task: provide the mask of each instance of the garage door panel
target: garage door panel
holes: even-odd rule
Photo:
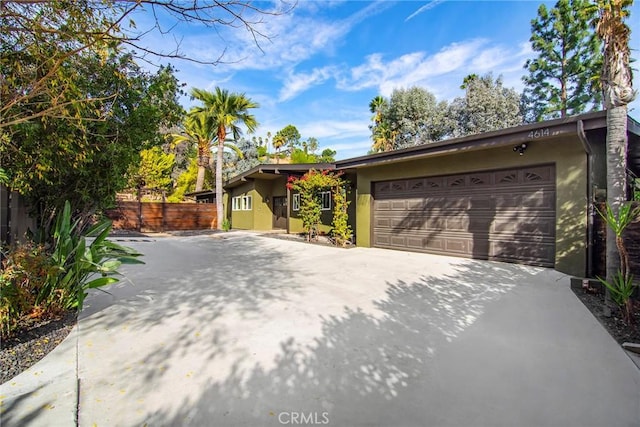
[[[499,261],[518,262],[522,262],[535,265],[550,267],[554,265],[552,261],[555,255],[555,246],[553,242],[537,242],[533,244],[528,241],[526,245],[522,242],[516,241],[497,241],[491,242],[490,259]]]
[[[510,170],[504,170],[436,177],[430,177],[374,183],[373,242],[375,246],[464,256],[475,258],[529,263],[536,265],[553,266],[555,257],[555,170],[553,165],[543,165]]]

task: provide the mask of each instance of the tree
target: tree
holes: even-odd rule
[[[378,95],[372,99],[369,105],[370,112],[374,114],[371,119],[374,122],[369,127],[372,133],[373,142],[371,151],[374,152],[389,151],[395,149],[395,136],[397,132],[391,130],[391,126],[388,121],[384,119],[384,112],[389,107],[387,99],[380,95]]]
[[[322,151],[319,159],[318,160],[319,163],[331,163],[335,162],[336,151],[329,148],[327,148]]]
[[[253,137],[251,140],[244,138],[242,138],[235,144],[242,156],[236,156],[228,170],[230,176],[236,176],[258,165],[267,161],[266,148],[263,144],[262,138]]]
[[[113,54],[105,58],[92,52],[88,51],[70,58],[63,68],[73,79],[73,91],[62,92],[57,101],[64,105],[65,112],[59,117],[43,116],[11,126],[6,138],[0,141],[0,162],[8,175],[10,187],[26,197],[34,208],[46,235],[56,211],[60,210],[67,199],[74,208],[74,216],[86,219],[95,212],[114,204],[116,192],[127,187],[127,173],[132,165],[139,162],[140,151],[163,143],[162,129],[170,127],[181,120],[184,111],[176,99],[181,89],[171,67],[163,67],[154,74],[146,73],[137,66],[130,55]],[[91,105],[72,102],[90,96],[97,100]]]
[[[144,187],[167,190],[171,187],[172,181],[171,175],[175,165],[175,154],[171,153],[165,153],[161,147],[157,146],[148,149],[140,151],[140,163],[131,168],[129,175],[129,186],[133,188],[145,186]]]
[[[281,135],[276,134],[273,138],[272,143],[275,150],[276,162],[277,163],[279,163],[280,157],[280,150],[286,143],[285,138]]]
[[[390,151],[396,149],[396,138],[398,131],[392,130],[389,122],[385,121],[381,121],[373,128],[373,132],[372,136],[373,140],[372,151],[373,153],[378,152],[383,152]]]
[[[604,100],[607,111],[607,134],[606,138],[607,164],[607,201],[613,217],[618,217],[621,207],[627,198],[627,178],[626,174],[628,141],[627,128],[627,106],[636,96],[632,83],[632,74],[630,64],[630,53],[629,42],[630,30],[624,21],[628,16],[632,0],[597,0],[596,8],[584,9],[586,14],[596,9],[598,19],[591,21],[603,43],[603,64],[601,78],[604,94]],[[608,232],[606,242],[606,280],[611,284],[620,268],[620,261],[617,251],[615,234]],[[610,296],[607,295],[605,309],[610,316]]]
[[[321,220],[322,208],[322,198],[326,190],[330,190],[334,202],[333,207],[332,234],[335,239],[336,245],[345,246],[350,239],[352,234],[348,221],[348,214],[347,209],[350,202],[347,199],[347,183],[341,179],[341,173],[334,173],[328,170],[322,171],[311,170],[299,178],[290,175],[287,182],[287,188],[300,193],[300,204],[299,215],[307,234],[307,241],[317,237],[318,230]]]
[[[388,104],[386,99],[383,96],[379,95],[372,99],[369,105],[370,112],[375,114],[372,118],[374,125],[379,124],[382,120],[382,113],[384,109]]]
[[[207,115],[201,112],[192,110],[187,116],[184,123],[184,130],[182,134],[176,134],[172,135],[173,143],[176,144],[186,143],[195,145],[197,148],[197,163],[198,169],[195,187],[195,191],[202,191],[205,178],[205,170],[209,167],[211,156],[211,148],[215,138],[217,129],[214,124]]]
[[[258,124],[254,116],[248,113],[250,109],[257,108],[259,105],[243,94],[237,93],[231,93],[217,86],[214,93],[200,89],[194,88],[191,93],[193,97],[203,103],[203,107],[195,107],[193,111],[202,112],[213,123],[217,131],[217,156],[215,177],[216,181],[216,192],[217,214],[218,219],[224,218],[222,201],[223,191],[223,181],[222,177],[224,144],[227,139],[227,134],[231,132],[234,140],[238,140],[242,130],[236,125],[241,122],[250,133],[254,132]],[[218,229],[222,230],[222,221],[218,221]]]
[[[412,87],[408,89],[395,89],[391,96],[388,107],[383,110],[382,121],[388,123],[391,131],[395,133],[395,148],[403,148],[440,140],[450,134],[452,127],[452,121],[447,117],[448,107],[446,101],[438,102],[433,94],[420,87]]]
[[[167,199],[168,202],[173,203],[178,203],[184,201],[184,194],[195,191],[195,187],[198,173],[198,165],[197,158],[193,157],[187,167],[176,179],[176,183],[173,191]],[[210,169],[206,169],[205,172],[204,186],[208,188],[213,188],[215,184],[215,180],[213,173]]]
[[[216,64],[224,61],[224,50],[217,58],[205,59],[190,57],[181,52],[179,41],[163,50],[142,42],[149,33],[166,34],[179,23],[198,24],[219,32],[223,27],[247,31],[255,44],[270,40],[270,36],[259,29],[265,17],[281,15],[289,12],[295,7],[283,1],[273,5],[241,0],[222,0],[213,2],[202,0],[186,2],[175,0],[121,0],[81,1],[5,0],[0,7],[0,44],[3,53],[0,68],[2,83],[0,114],[0,132],[5,128],[43,116],[73,118],[67,110],[70,103],[83,103],[94,104],[100,101],[93,96],[74,97],[74,80],[65,68],[69,60],[79,54],[91,51],[105,55],[119,49],[135,52],[136,57],[147,62],[171,58],[207,64]],[[147,20],[148,24],[138,28],[132,18],[144,10],[156,19]]]
[[[521,96],[513,89],[504,88],[501,76],[494,80],[492,74],[490,73],[481,77],[474,74],[465,77],[461,88],[466,90],[464,98],[457,98],[452,102],[450,115],[457,123],[453,132],[453,136],[461,136],[506,128],[522,124],[523,119],[520,109]]]
[[[537,58],[528,60],[525,64],[525,69],[530,73],[522,79],[525,84],[525,97],[531,117],[538,121],[578,114],[589,109],[599,109],[602,99],[598,78],[602,65],[601,43],[589,27],[589,23],[596,11],[588,8],[589,0],[559,0],[550,11],[544,4],[539,7],[537,18],[531,21],[531,36],[530,40],[533,51],[537,53]]]
[[[274,141],[277,137],[279,142],[280,143],[284,142],[283,146],[287,146],[287,150],[290,156],[292,154],[295,148],[300,148],[301,144],[300,142],[301,136],[297,128],[293,125],[289,124],[282,129],[278,131],[274,137]]]

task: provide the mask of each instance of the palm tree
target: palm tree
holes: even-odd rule
[[[607,154],[607,201],[616,217],[622,204],[626,201],[627,181],[626,175],[628,138],[627,133],[627,105],[636,97],[632,85],[632,74],[630,66],[630,55],[629,42],[630,30],[623,20],[630,14],[628,9],[632,4],[633,0],[598,0],[597,5],[599,13],[595,26],[597,35],[602,39],[604,45],[603,66],[601,80],[604,93],[605,107],[607,111],[607,134],[606,138]],[[606,264],[607,280],[611,282],[620,267],[620,262],[617,251],[615,234],[608,231],[606,243]],[[610,314],[609,304],[605,304],[605,311]]]
[[[223,177],[222,173],[223,161],[223,149],[228,133],[233,134],[233,140],[237,140],[242,132],[236,123],[243,123],[249,133],[253,133],[258,125],[254,116],[248,113],[248,109],[257,108],[259,105],[241,93],[232,93],[217,86],[213,92],[195,88],[191,91],[191,95],[203,103],[203,107],[195,107],[194,110],[203,113],[212,123],[216,130],[217,144],[216,177],[215,175],[216,185],[217,220],[218,229],[222,230],[223,214],[222,198],[223,194]]]
[[[192,143],[196,145],[197,149],[197,161],[198,169],[195,192],[203,189],[206,168],[209,167],[211,155],[211,145],[215,137],[215,127],[212,126],[212,122],[207,119],[206,115],[192,111],[187,116],[184,123],[184,134],[172,134],[171,137],[174,144],[187,143]]]
[[[388,122],[384,121],[376,125],[373,131],[372,137],[374,142],[372,146],[372,152],[381,152],[392,151],[395,147],[395,138],[397,134],[397,131],[392,130]]]
[[[195,191],[200,191],[204,188],[205,173],[207,168],[212,169],[212,146],[217,140],[216,129],[213,125],[212,121],[207,119],[206,115],[200,112],[192,111],[187,116],[184,123],[184,130],[182,134],[171,134],[172,143],[176,145],[183,143],[194,144],[197,148],[197,159],[198,171],[196,181]],[[230,142],[225,142],[224,147],[234,151],[239,158],[243,157],[241,150],[234,144]]]
[[[276,162],[277,163],[279,163],[280,156],[279,153],[281,148],[286,144],[286,140],[285,139],[282,135],[277,134],[273,137],[272,144],[275,150]]]
[[[382,96],[378,95],[372,99],[369,105],[370,112],[375,114],[372,119],[377,126],[382,120],[382,111],[387,104],[387,100]]]

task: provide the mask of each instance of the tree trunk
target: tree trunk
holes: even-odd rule
[[[198,165],[198,170],[196,183],[195,190],[197,192],[202,190],[204,185],[205,173],[205,167],[201,165]]]
[[[206,169],[209,163],[209,156],[199,155],[198,160],[198,170],[196,182],[195,191],[202,191],[204,186],[205,174]]]
[[[224,141],[226,137],[226,131],[223,129],[218,132],[218,145],[217,149],[215,178],[216,186],[216,197],[217,219],[216,221],[218,230],[222,230],[222,225],[224,220],[223,197],[223,178],[222,174]]]
[[[607,202],[611,207],[613,214],[617,217],[621,204],[626,201],[626,195],[627,181],[626,176],[627,154],[627,105],[617,106],[610,105],[607,111],[607,135],[606,139],[607,151]],[[609,283],[613,283],[614,278],[620,268],[620,259],[617,248],[616,237],[612,230],[607,229],[606,240],[606,278]],[[608,289],[605,296],[605,315],[610,316],[612,303]]]

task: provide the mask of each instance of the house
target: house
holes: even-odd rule
[[[303,231],[302,222],[298,215],[299,203],[295,203],[296,195],[287,190],[286,186],[289,176],[300,177],[312,169],[319,170],[336,170],[336,165],[332,163],[316,163],[314,164],[269,164],[259,165],[227,181],[224,186],[225,192],[225,217],[229,219],[233,228],[260,230],[281,230],[290,233],[298,233]],[[329,233],[331,226],[331,199],[328,197],[327,204],[323,206],[321,232]],[[355,191],[350,191],[351,200],[350,217],[355,218]],[[355,183],[356,175],[347,177],[352,187]]]
[[[351,223],[358,246],[425,252],[473,258],[513,262],[550,267],[569,274],[581,276],[590,275],[593,261],[593,201],[606,199],[606,112],[596,112],[432,143],[410,148],[337,161],[333,164],[307,165],[261,165],[226,182],[225,211],[234,228],[264,230],[282,229],[294,233],[302,230],[293,205],[293,195],[285,188],[288,175],[301,175],[311,168],[342,171],[351,184]],[[640,176],[640,124],[629,117],[628,122],[629,145],[628,168],[632,176]],[[330,210],[323,220],[324,232],[330,229]]]

